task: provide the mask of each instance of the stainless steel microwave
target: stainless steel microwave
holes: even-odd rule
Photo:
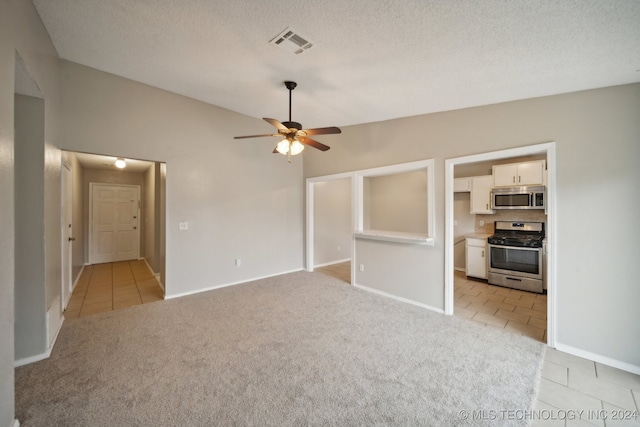
[[[545,209],[546,200],[546,191],[545,186],[521,186],[517,187],[496,187],[491,190],[491,201],[492,209],[500,210],[501,209]]]

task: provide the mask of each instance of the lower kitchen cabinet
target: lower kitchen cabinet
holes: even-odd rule
[[[467,237],[465,245],[466,247],[466,275],[469,276],[483,279],[487,279],[487,261],[488,257],[487,244],[487,237],[482,238],[476,237]]]

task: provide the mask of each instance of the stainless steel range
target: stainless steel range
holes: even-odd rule
[[[495,234],[488,238],[489,248],[489,258],[488,283],[533,292],[541,293],[545,290],[544,281],[544,252],[545,224],[540,222],[519,222],[495,221]]]

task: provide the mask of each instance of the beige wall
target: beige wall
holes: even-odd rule
[[[16,50],[20,55],[44,98],[44,114],[45,118],[44,143],[42,148],[44,193],[44,228],[43,243],[45,258],[37,268],[44,268],[44,282],[38,290],[38,298],[47,306],[60,294],[61,286],[60,251],[60,155],[56,148],[58,119],[56,107],[58,103],[58,73],[56,52],[31,2],[15,0],[2,0],[0,4],[0,223],[0,238],[4,248],[0,254],[0,427],[10,427],[14,421],[14,382],[13,378],[14,340],[37,340],[39,353],[45,352],[47,344],[44,327],[33,337],[14,336],[14,219],[14,81]],[[25,213],[18,211],[15,215],[20,216]],[[55,200],[55,206],[51,204]]]
[[[424,234],[428,234],[428,225],[427,216],[428,212],[427,193],[427,170],[420,170],[395,174],[363,178],[368,181],[367,192],[362,196],[369,200],[364,203],[368,211],[363,213],[368,219],[370,229]]]
[[[144,173],[145,185],[143,226],[145,243],[143,256],[153,271],[162,277],[164,268],[162,261],[161,251],[164,246],[163,235],[164,226],[162,201],[164,196],[163,189],[163,176],[161,172],[163,165],[160,163],[155,163]]]
[[[156,163],[144,173],[144,186],[146,190],[143,196],[143,207],[144,213],[141,213],[141,225],[144,235],[144,252],[141,251],[141,256],[145,258],[154,272],[158,271],[156,263],[156,236],[155,232],[156,224],[156,168]]]
[[[314,184],[314,266],[324,265],[351,258],[352,226],[352,183],[350,178],[341,179],[317,183]]]
[[[45,207],[44,196],[45,192],[44,173],[44,100],[15,94],[15,195],[15,210],[20,213],[15,219],[15,323],[14,328],[17,339],[15,345],[15,359],[23,359],[39,353],[43,350],[42,341],[46,336],[45,301],[45,290],[42,285],[45,280],[45,250],[44,243],[45,229],[44,216]]]
[[[71,169],[72,177],[72,236],[76,239],[72,243],[72,281],[75,283],[85,263],[85,256],[84,243],[85,239],[84,228],[84,194],[83,190],[84,178],[84,170],[78,159],[73,152],[62,151],[62,157],[65,164]]]
[[[446,159],[552,141],[556,141],[557,171],[557,327],[557,341],[563,348],[611,359],[640,368],[640,341],[628,339],[640,335],[640,288],[634,278],[640,228],[632,227],[624,233],[610,233],[611,227],[622,224],[635,224],[640,206],[637,185],[640,180],[640,169],[636,166],[640,158],[640,83],[420,116],[344,128],[339,142],[334,143],[331,150],[324,153],[305,153],[305,177],[313,177],[431,158],[435,159],[436,215],[436,244],[432,249],[414,248],[415,252],[424,254],[415,266],[403,261],[392,245],[367,241],[367,248],[356,247],[358,262],[375,263],[380,260],[392,259],[379,274],[380,280],[367,276],[369,285],[380,288],[389,285],[383,281],[396,271],[397,283],[413,283],[411,289],[392,288],[392,293],[442,308],[444,303],[444,163]],[[413,271],[423,271],[424,275],[416,279]],[[411,272],[405,281],[404,271]]]
[[[272,154],[272,146],[265,140],[234,140],[233,135],[264,132],[265,122],[233,112],[62,60],[60,87],[63,95],[60,105],[62,118],[61,139],[63,148],[74,151],[111,154],[166,163],[166,295],[171,297],[302,268],[303,195],[302,158],[296,157],[290,165],[285,157]],[[179,222],[189,222],[189,230],[179,231]],[[235,266],[235,259],[242,259],[240,268]]]

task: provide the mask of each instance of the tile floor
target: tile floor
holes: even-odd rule
[[[632,426],[640,427],[640,376],[547,347],[543,364],[542,376],[534,410],[529,413],[514,411],[497,413],[496,425],[513,423],[517,420],[529,419],[532,426],[560,426],[564,427],[585,426],[599,426],[603,427]],[[546,342],[546,296],[489,285],[485,282],[466,278],[465,273],[455,272],[455,301],[454,310],[456,315],[527,336]],[[317,271],[350,283],[350,262],[316,268]],[[493,409],[499,411],[503,408],[486,408],[488,412]]]
[[[134,260],[85,266],[80,278],[73,292],[69,303],[64,313],[65,318],[80,317],[156,301],[163,300],[164,292],[148,267],[144,260]]]
[[[483,324],[505,329],[528,336],[546,343],[547,339],[546,333],[547,323],[547,295],[517,290],[489,284],[485,281],[479,279],[467,278],[464,272],[456,271],[454,275],[454,315],[467,318]]]
[[[338,263],[316,268],[315,267],[315,271],[331,276],[351,284],[351,265],[350,260],[346,262]]]

